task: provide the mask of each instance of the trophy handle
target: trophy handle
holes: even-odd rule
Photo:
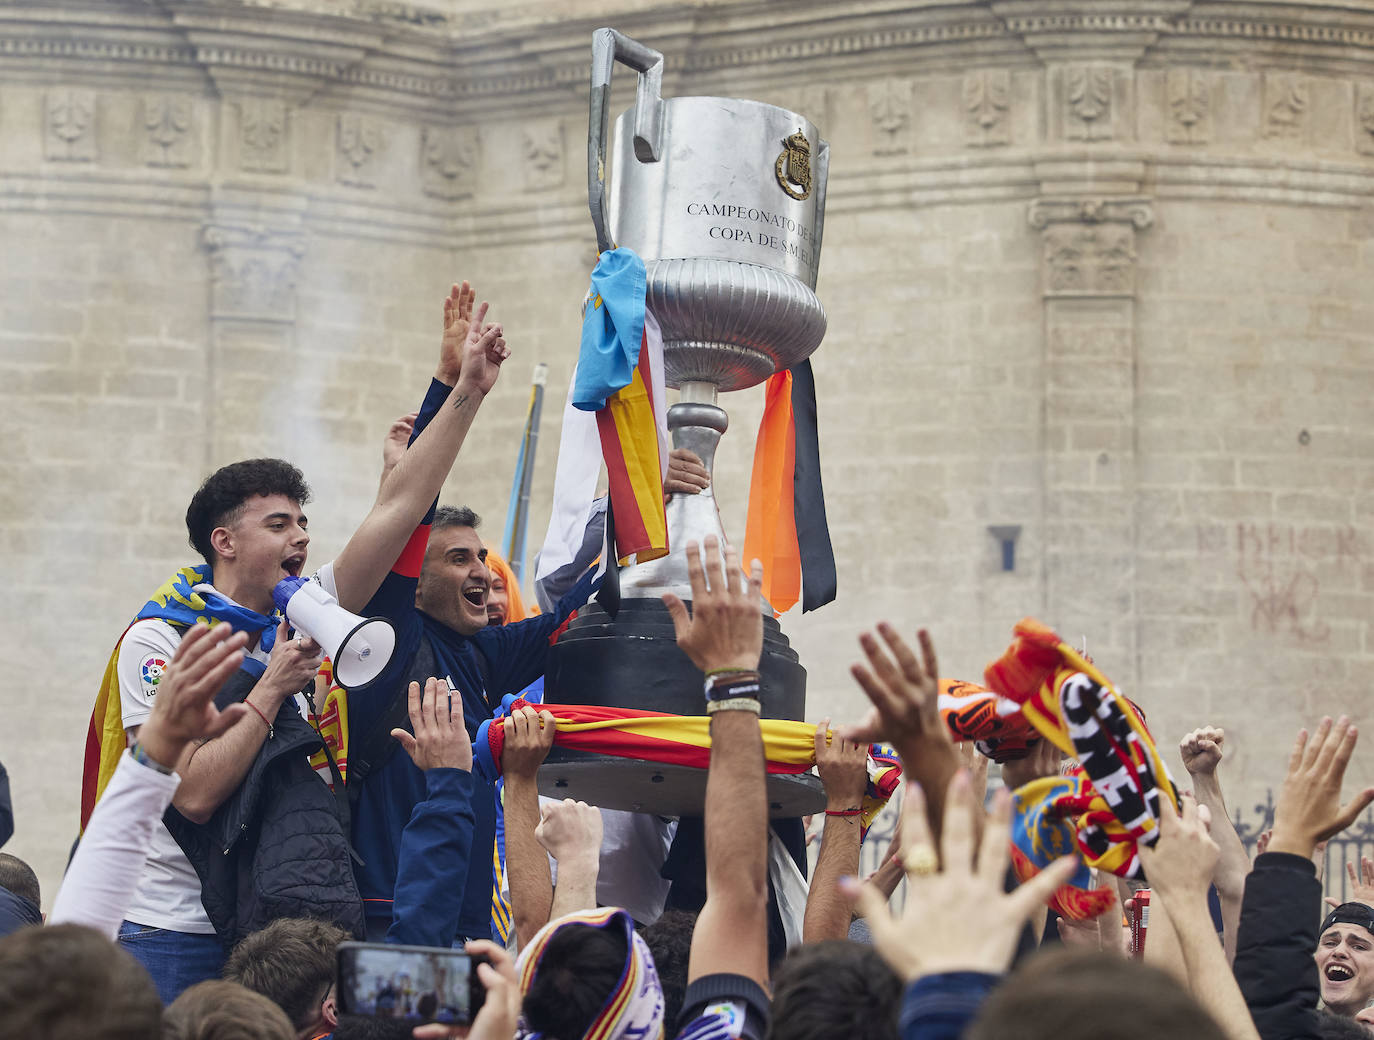
[[[634,123],[634,146],[636,157],[642,162],[656,162],[660,159],[662,115],[661,85],[664,59],[662,54],[610,28],[601,28],[594,32],[591,88],[589,108],[588,166],[589,205],[598,240],[598,253],[614,247],[607,225],[605,180],[606,143],[609,130],[609,106],[610,86],[614,64],[617,60],[639,72]]]

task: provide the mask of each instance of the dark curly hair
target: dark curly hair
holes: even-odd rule
[[[666,910],[653,924],[642,928],[640,932],[653,956],[665,1002],[665,1029],[670,1036],[675,1032],[685,994],[691,942],[697,920],[697,913],[681,910]]]
[[[248,500],[256,496],[283,495],[302,506],[311,499],[311,490],[300,470],[283,459],[261,458],[238,462],[222,467],[205,480],[193,497],[186,513],[186,522],[189,544],[213,567],[216,553],[211,543],[211,534],[216,528],[232,524],[240,517]]]

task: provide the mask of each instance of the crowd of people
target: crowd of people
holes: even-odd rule
[[[692,600],[664,596],[680,649],[700,672],[710,740],[703,816],[674,820],[540,798],[536,779],[558,729],[537,696],[552,640],[597,588],[590,559],[528,615],[512,573],[483,544],[471,509],[438,506],[437,495],[509,351],[466,282],[446,298],[439,366],[419,410],[391,428],[378,500],[341,552],[311,577],[346,610],[391,620],[398,644],[382,676],[354,696],[331,688],[320,645],[289,628],[272,597],[279,581],[306,574],[309,487],[299,470],[275,458],[232,463],[207,478],[185,514],[190,542],[203,559],[156,591],[119,640],[93,717],[81,836],[45,921],[37,877],[20,859],[0,853],[0,1038],[352,1039],[382,1037],[578,1040],[815,1040],[845,1035],[856,1040],[1074,1040],[1081,1037],[1283,1040],[1367,1035],[1374,1013],[1374,861],[1351,873],[1353,901],[1323,909],[1319,851],[1374,801],[1374,788],[1341,798],[1358,731],[1348,718],[1324,719],[1296,736],[1264,849],[1252,862],[1228,819],[1219,778],[1225,732],[1199,727],[1179,743],[1187,784],[1158,776],[1130,819],[1118,792],[1146,771],[1123,759],[1115,780],[1046,734],[1007,754],[991,792],[985,756],[950,733],[932,638],[922,629],[913,644],[886,622],[863,635],[852,675],[873,708],[855,725],[816,727],[813,758],[825,795],[818,850],[800,911],[770,876],[770,828],[762,697],[762,567],[712,538],[686,546]],[[1017,849],[1022,792],[1083,765],[1116,819],[1093,818],[1083,842],[1028,869]],[[900,825],[890,854],[869,878],[858,877],[873,747],[901,767]],[[710,480],[696,456],[674,451],[664,494],[694,494]],[[477,727],[500,716],[500,782],[473,764]],[[447,950],[474,957],[475,1017],[467,1018]],[[384,969],[386,947],[425,950],[422,974]],[[1085,857],[1101,867],[1081,905],[1057,897],[1081,875]],[[367,952],[366,968],[340,975],[340,949]],[[1128,843],[1114,860],[1092,835]],[[527,703],[500,715],[503,697],[520,692]],[[1081,689],[1063,684],[1067,719]],[[1148,900],[1148,928],[1127,928]],[[1141,716],[1131,745],[1150,739]]]

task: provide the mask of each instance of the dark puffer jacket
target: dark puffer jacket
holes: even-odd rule
[[[242,783],[204,825],[195,824],[170,807],[163,820],[202,880],[202,904],[226,948],[279,917],[310,917],[332,922],[360,939],[365,935],[361,898],[353,875],[346,799],[329,791],[307,759],[324,744],[290,699],[278,710],[271,737],[264,742]],[[219,708],[245,700],[257,678],[241,670],[215,698]],[[343,790],[336,774],[335,790]]]
[[[1262,1040],[1303,1040],[1320,1037],[1318,1003],[1320,997],[1319,976],[1314,958],[1322,912],[1322,888],[1310,859],[1293,854],[1273,852],[1258,856],[1246,881],[1238,930],[1234,972]]]

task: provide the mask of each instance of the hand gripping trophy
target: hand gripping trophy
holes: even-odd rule
[[[608,28],[594,34],[588,153],[589,198],[600,252],[620,245],[634,250],[647,265],[646,303],[662,331],[665,383],[681,392],[666,418],[674,446],[693,450],[710,470],[728,415],[717,403],[719,392],[748,389],[803,361],[819,346],[827,328],[824,310],[814,291],[822,236],[829,149],[812,123],[801,115],[761,102],[717,97],[660,98],[664,56]],[[690,601],[685,546],[713,534],[726,541],[713,491],[674,496],[666,509],[670,554],[620,569],[620,609],[614,619],[594,603],[583,609],[550,652],[545,691],[549,702],[623,707],[694,716],[701,715],[701,676],[675,645],[673,624],[659,597],[669,590]],[[543,794],[579,797],[604,807],[673,815],[701,813],[706,770],[555,748],[539,777]],[[805,670],[768,610],[761,667],[763,718],[802,720],[805,708]],[[769,776],[771,814],[792,817],[820,809],[824,799],[818,779],[805,774]],[[639,72],[636,104],[616,121],[615,148],[608,168],[609,95],[613,68],[618,61]]]

